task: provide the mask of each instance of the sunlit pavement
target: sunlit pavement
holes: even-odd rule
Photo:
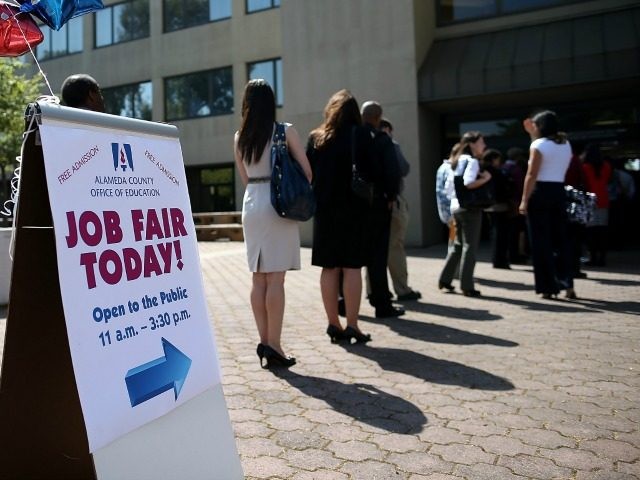
[[[410,284],[424,295],[419,302],[405,302],[406,316],[390,319],[373,319],[373,310],[363,298],[361,328],[374,338],[368,345],[332,345],[324,332],[326,323],[319,290],[320,269],[310,266],[310,249],[302,249],[303,270],[286,274],[287,299],[283,345],[299,362],[289,370],[261,370],[254,348],[258,340],[249,303],[250,278],[242,242],[199,243],[205,287],[222,368],[224,389],[246,478],[313,479],[524,479],[631,479],[640,477],[640,374],[640,257],[637,252],[612,252],[607,268],[587,269],[588,279],[575,281],[579,300],[544,300],[534,294],[531,266],[514,266],[512,270],[493,270],[485,247],[476,271],[477,287],[483,292],[480,298],[438,292],[436,287],[445,252],[445,246],[409,251]],[[6,322],[0,318],[0,353]]]

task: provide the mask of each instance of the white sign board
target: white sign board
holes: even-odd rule
[[[40,129],[56,242],[60,284],[73,365],[91,453],[123,435],[161,416],[220,382],[219,366],[205,301],[197,245],[187,190],[179,139],[128,132],[44,118]]]

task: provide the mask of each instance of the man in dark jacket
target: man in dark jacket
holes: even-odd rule
[[[389,289],[387,277],[387,266],[392,206],[397,199],[401,177],[399,166],[394,145],[391,138],[386,134],[379,130],[382,117],[382,109],[379,103],[374,101],[363,102],[361,112],[365,130],[371,138],[368,168],[364,168],[369,180],[374,184],[374,195],[371,226],[372,256],[367,268],[371,285],[370,304],[375,307],[375,316],[379,318],[400,316],[405,313],[403,309],[394,307],[391,302],[392,295]]]

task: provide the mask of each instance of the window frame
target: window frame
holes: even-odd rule
[[[249,2],[252,0],[245,0],[245,14],[249,15],[250,14],[271,10],[276,8],[280,8],[281,4],[281,0],[269,0],[270,4],[270,6],[262,8],[250,10],[249,7]],[[278,2],[277,4],[276,6],[276,2]]]
[[[246,72],[247,82],[251,80],[250,71],[250,67],[253,65],[271,62],[273,71],[273,77],[274,81],[271,85],[275,97],[276,103],[276,108],[282,108],[284,104],[284,89],[283,89],[281,102],[279,102],[277,97],[278,87],[279,86],[283,87],[283,82],[282,78],[278,78],[277,73],[276,62],[279,61],[282,65],[282,57],[275,57],[251,62],[247,62],[246,67]]]
[[[102,88],[103,97],[104,97],[104,93],[110,90],[115,89],[123,89],[129,87],[133,87],[148,83],[151,87],[151,117],[149,120],[150,122],[153,118],[153,83],[151,79],[135,82],[119,85],[107,87]],[[131,118],[145,120],[145,119],[137,117],[126,117]]]
[[[235,99],[235,93],[233,87],[233,65],[226,65],[228,66],[217,67],[209,69],[186,73],[164,77],[163,82],[164,121],[169,122],[218,117],[227,115],[231,115],[235,113],[234,103]],[[231,74],[231,80],[230,82],[232,97],[231,107],[229,111],[218,113],[211,113],[207,115],[199,115],[176,118],[169,117],[168,112],[168,96],[169,90],[166,86],[170,80],[204,74],[209,74],[227,69]]]
[[[100,49],[124,43],[126,43],[150,37],[150,26],[151,20],[150,18],[151,14],[150,9],[151,7],[150,0],[146,0],[147,6],[149,13],[149,27],[148,32],[146,35],[130,39],[119,41],[114,41],[114,22],[113,9],[118,6],[140,0],[124,0],[117,3],[105,5],[104,8],[96,12],[93,16],[93,49]],[[108,9],[111,10],[111,42],[107,44],[98,46],[97,43],[97,33],[98,13]]]
[[[167,29],[167,19],[166,14],[167,10],[166,5],[166,0],[162,0],[162,29],[163,34],[165,34],[196,27],[213,23],[221,22],[230,20],[233,15],[233,0],[228,0],[231,8],[231,12],[228,17],[223,17],[215,19],[210,19],[205,22],[192,24],[171,30]],[[215,0],[207,0],[210,2]]]
[[[472,22],[483,21],[490,19],[509,16],[529,13],[537,11],[561,7],[573,4],[581,3],[581,0],[556,0],[559,2],[553,5],[533,7],[515,11],[509,11],[505,12],[502,5],[503,4],[502,0],[495,0],[496,9],[496,13],[487,15],[468,18],[457,20],[444,21],[442,18],[442,7],[441,9],[442,0],[436,0],[435,4],[436,12],[436,27],[444,27]]]
[[[84,22],[82,17],[76,17],[71,19],[64,25],[66,37],[65,44],[66,42],[66,53],[54,55],[51,54],[52,50],[52,35],[62,33],[53,29],[42,23],[38,23],[38,27],[41,29],[48,29],[48,31],[45,35],[43,42],[35,47],[36,51],[35,50],[36,59],[40,62],[51,60],[82,53],[85,49],[84,44]],[[81,47],[79,50],[71,52],[69,50],[70,40],[69,42],[70,28],[70,23],[74,21],[78,22],[81,27],[80,38],[79,36]],[[44,44],[47,39],[48,41],[50,54],[45,57],[39,58],[38,49]]]

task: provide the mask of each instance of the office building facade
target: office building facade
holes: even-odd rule
[[[562,1],[558,0],[270,0],[107,0],[103,11],[73,19],[59,32],[48,32],[36,55],[56,92],[67,74],[81,72],[92,74],[104,89],[109,113],[173,123],[179,127],[193,211],[241,210],[243,189],[233,164],[232,139],[239,124],[243,87],[249,78],[267,78],[276,92],[279,119],[294,123],[303,137],[322,121],[322,110],[331,93],[348,87],[359,101],[379,100],[412,167],[404,185],[411,216],[407,245],[427,245],[440,241],[442,232],[435,205],[435,171],[458,136],[467,129],[484,131],[488,145],[506,151],[511,145],[527,148],[528,142],[520,120],[533,108],[555,108],[571,138],[578,143],[597,141],[615,158],[639,158],[640,8],[635,0]],[[303,243],[310,244],[312,221],[302,225]]]

